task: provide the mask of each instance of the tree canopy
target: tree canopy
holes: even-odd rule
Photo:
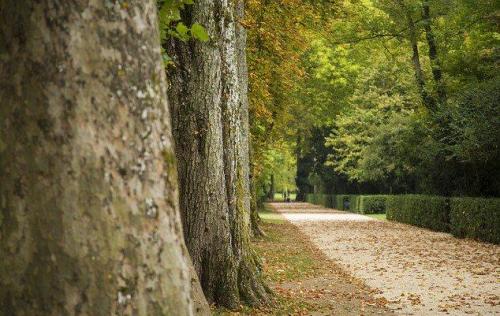
[[[333,4],[324,2],[300,4],[294,1],[251,1],[248,8],[250,83],[250,104],[252,111],[252,144],[254,148],[254,161],[263,171],[256,172],[267,180],[276,168],[266,153],[285,146],[296,155],[298,191],[310,192],[315,188],[331,192],[420,192],[450,195],[499,195],[500,185],[497,176],[500,138],[498,84],[499,5],[497,1],[439,0],[345,0]]]

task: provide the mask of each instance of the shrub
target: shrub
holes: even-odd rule
[[[359,212],[360,210],[359,206],[360,202],[361,195],[350,195],[349,198],[350,203],[349,208],[349,210],[355,212]]]
[[[488,199],[484,198],[452,198],[450,202],[451,209],[450,214],[451,232],[458,237],[468,237],[499,244],[500,242],[500,198],[494,198]]]
[[[450,230],[449,212],[450,208],[448,199],[444,197],[420,195],[394,195],[386,197],[386,205],[387,219],[439,231],[449,232]]]
[[[362,195],[359,199],[358,211],[363,214],[382,214],[386,212],[386,200],[387,196],[383,195]]]
[[[325,206],[326,207],[331,208],[335,208],[335,195],[328,195],[326,202],[327,202]]]
[[[325,207],[333,207],[333,195],[325,194],[314,194],[310,193],[312,194],[306,194],[306,202],[317,205],[321,205]]]
[[[344,201],[348,200],[350,205],[350,195],[347,195],[343,194],[341,195],[335,195],[335,199],[334,208],[338,209],[339,210],[348,210],[351,208],[344,208]]]
[[[305,200],[307,203],[311,203],[314,204],[314,194],[308,193],[310,194],[306,194]]]
[[[326,202],[326,195],[324,194],[316,194],[316,200],[315,204],[325,206]]]

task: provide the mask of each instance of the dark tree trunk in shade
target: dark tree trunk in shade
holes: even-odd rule
[[[446,89],[442,73],[442,68],[440,60],[438,55],[438,51],[436,42],[434,34],[432,28],[432,21],[430,11],[430,7],[429,0],[423,0],[422,5],[422,15],[424,28],[427,42],[429,49],[428,53],[431,64],[433,77],[436,87],[437,94],[440,104],[444,104],[446,101]]]
[[[401,9],[405,15],[406,21],[408,28],[408,33],[410,44],[412,51],[412,62],[415,74],[415,78],[422,101],[424,105],[428,110],[433,111],[436,109],[436,102],[434,98],[428,93],[425,80],[424,72],[423,72],[420,60],[420,55],[418,45],[418,31],[411,13],[402,0],[396,0]]]
[[[251,197],[250,210],[250,222],[251,230],[250,230],[252,237],[262,237],[266,235],[260,226],[261,220],[259,214],[259,210],[262,206],[262,202],[258,200],[257,188],[255,179],[254,175],[255,167],[254,163],[252,161],[251,157],[253,157],[252,153],[252,149],[251,142],[249,142],[250,152],[249,150],[250,164],[250,193]]]
[[[211,39],[207,42],[192,41],[188,42],[172,41],[167,44],[167,49],[176,66],[170,68],[169,75],[171,79],[169,90],[173,117],[174,135],[179,166],[180,196],[181,210],[186,242],[207,299],[219,305],[235,308],[241,303],[259,304],[267,300],[267,293],[260,277],[260,272],[250,245],[250,199],[248,143],[249,139],[246,60],[245,53],[245,31],[237,21],[243,15],[242,1],[199,0],[185,12],[186,23],[198,22],[206,27]]]
[[[271,201],[274,200],[275,192],[275,179],[274,174],[271,174],[270,181],[269,195],[268,197]]]
[[[189,275],[189,257],[183,241],[178,205],[177,176],[166,93],[166,86],[157,28],[156,1],[150,0],[124,3],[100,1],[26,1],[9,0],[0,2],[0,180],[0,315],[193,315],[193,304]]]

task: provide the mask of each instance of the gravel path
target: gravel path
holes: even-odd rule
[[[272,207],[306,234],[320,250],[333,260],[337,262],[355,277],[361,279],[372,288],[378,290],[379,296],[387,299],[389,308],[402,315],[500,315],[500,246],[491,244],[456,238],[448,234],[435,232],[403,224],[377,220],[366,216],[328,209],[306,203],[271,203]]]

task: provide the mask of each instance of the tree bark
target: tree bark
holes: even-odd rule
[[[253,142],[249,141],[249,146],[250,168],[250,193],[251,197],[250,208],[250,222],[251,230],[250,230],[252,237],[263,237],[266,235],[260,226],[261,220],[258,212],[261,206],[259,203],[259,198],[257,192],[257,185],[255,175],[255,165],[252,161],[254,156],[252,152],[252,143]]]
[[[247,82],[245,48],[245,31],[236,20],[243,14],[241,1],[219,0],[199,0],[185,12],[185,23],[197,22],[205,26],[211,38],[210,42],[191,41],[187,43],[173,40],[168,43],[167,50],[176,64],[169,72],[172,81],[169,88],[173,117],[174,135],[179,163],[180,196],[182,217],[186,242],[206,297],[211,302],[231,308],[237,308],[241,302],[256,305],[266,301],[267,293],[260,277],[260,271],[250,247],[250,198],[248,142],[248,103],[246,97]]]
[[[398,4],[403,11],[405,15],[408,26],[409,38],[413,54],[412,57],[412,62],[415,74],[416,83],[424,105],[427,109],[431,111],[435,111],[436,107],[436,102],[432,96],[428,92],[426,87],[425,78],[421,65],[420,61],[420,57],[418,45],[418,34],[416,26],[411,13],[405,5],[402,0],[397,0]]]
[[[274,174],[271,174],[270,181],[270,185],[269,192],[268,196],[269,200],[273,201],[274,200],[275,190],[275,179]]]
[[[424,29],[426,34],[426,38],[429,49],[428,53],[432,69],[433,78],[435,82],[438,99],[440,104],[444,104],[446,101],[446,89],[444,81],[442,75],[442,68],[440,60],[438,56],[437,44],[432,29],[432,22],[430,14],[430,6],[428,0],[422,0],[422,14]]]
[[[0,3],[0,161],[0,315],[191,315],[193,311],[189,273],[189,258],[183,241],[178,206],[177,179],[163,65],[161,60],[155,0],[129,2],[40,0],[25,1],[7,0]]]

